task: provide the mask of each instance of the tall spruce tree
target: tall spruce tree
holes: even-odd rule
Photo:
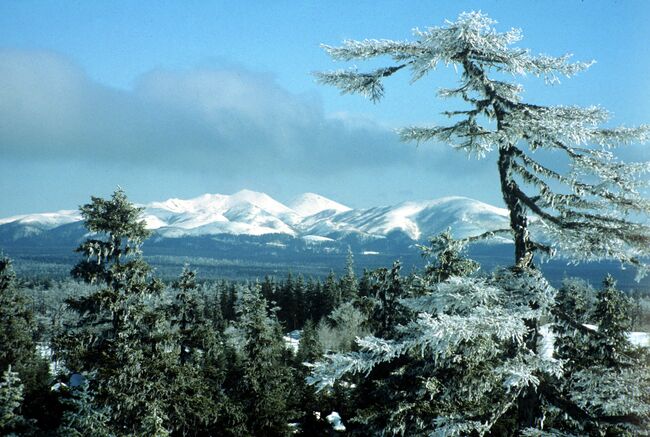
[[[594,430],[594,424],[584,405],[562,394],[557,385],[562,376],[561,363],[541,353],[539,324],[550,312],[555,292],[533,267],[533,255],[538,249],[550,254],[556,249],[575,260],[611,258],[638,265],[640,274],[645,270],[639,257],[648,254],[649,228],[633,218],[650,210],[650,203],[639,194],[649,165],[621,163],[610,150],[613,146],[648,140],[648,128],[602,128],[608,114],[599,108],[551,107],[523,103],[521,86],[501,80],[503,73],[518,75],[530,73],[556,83],[558,76],[570,76],[589,67],[587,63],[568,63],[568,57],[532,56],[529,51],[511,46],[522,38],[519,30],[498,33],[492,20],[480,13],[468,12],[444,26],[416,32],[416,41],[365,40],[345,42],[342,47],[324,47],[334,59],[347,60],[389,57],[395,64],[365,74],[350,69],[317,74],[321,82],[339,87],[343,93],[361,93],[376,101],[384,95],[383,79],[409,67],[415,83],[442,62],[461,70],[460,85],[440,92],[443,97],[459,97],[470,106],[467,110],[449,111],[445,115],[461,119],[448,127],[409,127],[400,131],[403,140],[425,141],[440,140],[480,158],[495,149],[503,198],[510,214],[510,233],[514,241],[514,268],[498,271],[486,278],[441,275],[435,266],[424,279],[423,296],[402,300],[418,317],[397,329],[397,338],[368,337],[358,341],[360,352],[332,355],[313,370],[314,381],[324,387],[351,373],[365,373],[400,358],[416,361],[421,358],[426,366],[413,376],[422,378],[411,389],[410,399],[420,397],[420,402],[395,401],[385,427],[392,433],[413,435],[464,435],[494,433],[500,435],[541,434],[548,411],[557,409]],[[562,154],[553,164],[546,165],[531,152],[544,150]],[[544,239],[533,238],[528,214],[535,215]],[[443,267],[448,261],[443,255],[438,264]]]
[[[280,326],[274,315],[269,315],[266,300],[262,297],[259,284],[244,288],[238,308],[239,318],[237,325],[243,335],[241,380],[237,389],[239,398],[247,415],[247,428],[250,435],[289,435],[290,431],[288,424],[293,415],[288,406],[289,397],[292,396],[291,377],[290,368],[285,360],[284,345]]]
[[[168,337],[164,314],[154,307],[152,299],[160,293],[163,285],[151,275],[151,268],[142,257],[140,246],[149,235],[141,216],[142,209],[131,204],[122,190],[118,188],[108,200],[92,196],[91,202],[80,208],[86,227],[94,235],[76,249],[86,257],[72,269],[72,275],[96,286],[89,295],[70,298],[67,303],[78,315],[78,321],[57,342],[67,368],[72,372],[91,372],[95,374],[91,387],[98,403],[110,407],[112,427],[120,433],[139,432],[145,419],[151,417],[150,404],[168,398],[170,388],[164,381],[165,370],[172,362],[170,349],[161,342]]]

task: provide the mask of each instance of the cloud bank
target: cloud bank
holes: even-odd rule
[[[236,67],[191,69],[182,71],[154,70],[138,78],[130,91],[112,88],[94,81],[77,65],[65,56],[50,52],[0,49],[0,152],[4,183],[14,183],[17,177],[31,180],[22,187],[22,194],[12,194],[14,207],[37,211],[45,207],[43,197],[62,198],[77,196],[81,186],[90,193],[106,191],[106,187],[126,184],[143,202],[166,196],[235,191],[242,188],[265,190],[280,196],[291,196],[304,191],[316,191],[353,204],[377,204],[458,194],[490,201],[494,200],[478,191],[485,191],[485,178],[492,180],[493,162],[471,161],[449,147],[437,145],[417,146],[400,142],[395,133],[371,120],[351,115],[327,115],[317,95],[297,95],[281,87],[272,76]],[[49,192],[42,194],[43,184]]]
[[[123,91],[107,87],[90,80],[81,69],[63,56],[46,52],[0,51],[0,149],[5,156],[30,160],[66,157],[96,161],[123,161],[174,168],[205,170],[217,168],[225,173],[247,169],[259,171],[273,169],[299,173],[343,171],[350,167],[372,167],[412,163],[423,156],[412,145],[400,144],[394,133],[368,121],[327,117],[316,97],[295,95],[280,87],[271,76],[233,68],[178,71],[153,71],[139,78],[133,90]]]

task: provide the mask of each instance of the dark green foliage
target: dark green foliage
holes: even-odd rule
[[[472,362],[471,357],[459,359],[453,369],[439,369],[430,360],[413,353],[376,366],[367,374],[353,380],[358,388],[352,393],[354,414],[347,427],[353,435],[377,435],[387,432],[391,434],[409,435],[437,417],[443,408],[447,408],[446,403],[455,401],[436,398],[453,383],[460,389],[478,374],[490,372],[490,363]],[[399,326],[407,324],[413,316],[412,312],[400,303],[400,299],[423,294],[423,289],[454,276],[468,276],[479,268],[477,263],[462,256],[462,243],[452,239],[448,231],[433,239],[430,246],[423,248],[423,256],[431,259],[424,272],[424,276],[415,281],[407,281],[401,274],[401,264],[395,261],[391,269],[378,269],[366,275],[364,287],[368,289],[366,299],[370,304],[371,312],[368,318],[372,334],[388,341],[399,339]]]
[[[299,346],[296,357],[296,361],[299,363],[313,363],[322,357],[323,351],[314,322],[310,318],[305,324],[303,328]]]
[[[290,370],[284,361],[285,353],[279,325],[276,319],[268,314],[266,303],[260,292],[260,287],[256,285],[245,289],[239,307],[239,319],[237,325],[243,336],[242,359],[242,376],[237,394],[247,414],[247,428],[251,435],[261,436],[268,435],[289,435],[288,420],[294,413],[288,409],[288,400],[293,395]]]
[[[565,406],[573,413],[569,416],[550,417],[556,427],[573,432],[586,432],[596,435],[644,435],[650,422],[650,373],[648,352],[632,346],[627,337],[631,324],[629,299],[620,291],[616,289],[615,281],[608,275],[603,282],[602,288],[597,292],[595,304],[589,312],[589,296],[594,294],[592,289],[576,281],[568,282],[560,291],[556,302],[554,330],[556,334],[555,355],[565,361],[565,376],[558,384],[560,388],[554,397],[563,397]],[[586,326],[587,322],[595,326]]]
[[[620,291],[616,289],[616,282],[610,274],[603,281],[602,289],[598,292],[596,305],[593,315],[594,320],[598,325],[598,335],[593,355],[593,359],[609,368],[618,368],[626,361],[626,357],[631,351],[631,346],[627,338],[627,334],[630,330],[631,326],[630,310],[631,306],[629,299]]]
[[[399,300],[407,296],[407,287],[405,286],[404,279],[400,274],[401,268],[399,261],[395,262],[390,270],[384,268],[374,271],[370,276],[368,287],[369,287],[370,314],[368,320],[368,324],[373,335],[389,339],[394,337],[396,333],[395,330],[399,324],[406,323],[408,312],[405,307],[400,304]]]
[[[572,370],[587,367],[591,364],[588,359],[590,352],[589,332],[581,324],[589,322],[590,310],[589,300],[596,293],[586,282],[574,279],[566,279],[558,291],[553,311],[556,316],[552,329],[555,334],[554,347],[554,355],[558,358],[566,360],[565,369]]]
[[[425,274],[435,283],[442,282],[453,276],[461,277],[469,275],[479,270],[480,266],[476,261],[467,258],[462,255],[466,242],[461,240],[456,240],[452,237],[451,230],[450,229],[431,239],[430,246],[421,246],[423,257],[429,260],[425,268]],[[433,261],[430,260],[433,256]]]
[[[359,295],[359,288],[357,279],[354,270],[354,259],[353,254],[350,248],[348,248],[348,254],[346,263],[345,274],[340,280],[339,286],[340,290],[340,296],[343,302],[355,301]]]
[[[22,290],[16,286],[16,278],[12,268],[11,261],[7,258],[0,258],[0,372],[4,372],[11,367],[12,373],[16,373],[20,379],[24,398],[21,408],[23,413],[27,417],[37,419],[42,426],[49,426],[57,418],[52,418],[48,411],[44,411],[41,405],[44,400],[52,401],[52,412],[57,409],[56,401],[50,394],[49,386],[50,378],[47,361],[38,354],[36,347],[37,328],[31,306]]]

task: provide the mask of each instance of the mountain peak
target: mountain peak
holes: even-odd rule
[[[327,210],[335,210],[337,213],[351,210],[351,208],[323,196],[313,193],[308,192],[300,195],[294,199],[289,203],[289,207],[301,216],[306,217],[317,214],[320,212]]]

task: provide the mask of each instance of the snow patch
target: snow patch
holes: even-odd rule
[[[330,425],[331,425],[333,430],[338,432],[342,432],[346,431],[346,427],[344,425],[342,421],[342,419],[338,412],[334,411],[332,413],[325,417]]]

